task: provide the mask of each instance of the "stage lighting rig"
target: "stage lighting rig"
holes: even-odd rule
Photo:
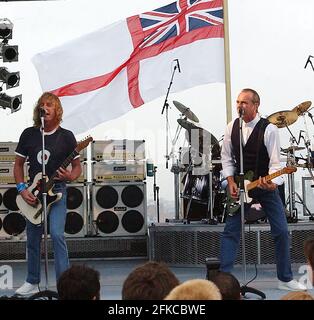
[[[13,24],[9,19],[5,18],[0,18],[0,39],[12,39],[13,25]]]
[[[3,82],[1,83],[6,84],[6,89],[10,89],[11,88],[16,87],[19,85],[20,77],[20,73],[18,72],[9,72],[7,68],[3,67],[0,67],[0,82]]]
[[[14,97],[11,97],[7,95],[4,93],[0,93],[0,107],[4,108],[2,109],[9,108],[11,109],[11,113],[16,112],[21,109],[22,99],[22,95],[18,95]]]
[[[9,45],[8,42],[9,39],[12,39],[13,25],[13,24],[9,19],[5,18],[0,18],[0,40],[2,39],[1,43],[0,44],[0,58],[2,58],[4,63],[5,62],[11,62],[18,61],[18,46],[16,45]]]

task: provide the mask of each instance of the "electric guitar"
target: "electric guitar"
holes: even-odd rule
[[[34,178],[32,185],[26,189],[33,194],[38,200],[35,206],[32,206],[25,202],[21,195],[17,195],[16,202],[18,207],[23,215],[32,223],[36,225],[41,224],[42,222],[43,207],[42,203],[43,199],[41,187],[42,181],[42,173],[38,172]],[[55,171],[50,178],[46,177],[46,185],[47,195],[46,199],[47,205],[47,212],[48,212],[52,204],[60,200],[62,196],[62,193],[53,193],[52,189],[55,183],[55,179],[57,175],[57,171]],[[93,137],[88,137],[77,144],[75,149],[64,161],[60,167],[66,169],[73,159],[78,155],[80,151],[87,147],[90,142],[93,141]]]
[[[248,195],[249,191],[254,189],[255,188],[256,188],[259,183],[259,179],[252,181],[254,176],[254,175],[253,171],[248,171],[244,176],[244,202],[246,207],[251,204],[254,200]],[[232,216],[236,214],[241,205],[240,200],[238,199],[232,198],[227,187],[227,211],[230,216]],[[281,175],[286,174],[290,174],[297,171],[297,167],[289,166],[275,172],[269,175],[265,176],[267,182]],[[239,178],[235,179],[237,183],[239,182]]]

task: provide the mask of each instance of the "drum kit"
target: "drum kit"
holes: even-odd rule
[[[173,101],[174,106],[178,109],[181,115],[177,120],[178,126],[175,140],[176,142],[181,129],[185,129],[185,137],[188,142],[188,148],[180,148],[177,164],[173,164],[171,171],[176,174],[175,185],[175,195],[177,202],[179,198],[183,199],[183,215],[185,220],[201,220],[211,224],[215,224],[219,222],[224,222],[226,215],[226,187],[227,183],[221,176],[222,167],[220,157],[221,148],[219,143],[223,140],[217,140],[210,132],[199,126],[199,120],[192,110],[181,103],[177,101]],[[314,176],[312,172],[313,166],[313,160],[310,147],[311,143],[308,132],[305,117],[306,113],[310,116],[314,125],[310,112],[311,101],[306,101],[289,110],[279,111],[272,114],[267,118],[269,122],[275,125],[279,128],[286,128],[290,134],[290,146],[285,148],[281,148],[281,152],[287,159],[287,166],[293,166],[307,168],[314,182]],[[290,217],[291,222],[297,221],[297,210],[295,204],[297,202],[302,203],[311,217],[312,215],[295,189],[294,184],[294,174],[288,174],[288,186],[289,196],[287,201]],[[297,121],[299,117],[303,117],[305,129],[300,131],[299,139],[297,140],[292,133],[289,127]],[[296,151],[306,150],[307,154],[306,157],[296,157]],[[176,211],[180,211],[180,205],[176,203]],[[301,138],[304,140],[304,146],[300,146]],[[176,213],[176,218],[180,216]],[[299,201],[295,200],[297,196]]]
[[[182,188],[178,185],[174,188],[181,189],[180,196],[183,200],[183,215],[185,220],[201,220],[210,223],[216,224],[223,214],[223,208],[220,208],[223,201],[215,201],[216,197],[221,197],[220,191],[221,171],[220,148],[219,141],[209,132],[198,125],[199,121],[198,117],[188,108],[178,101],[173,101],[173,103],[180,112],[182,116],[177,120],[180,130],[185,128],[185,137],[188,142],[188,148],[180,148],[178,166],[179,170],[170,170],[173,172],[181,172],[181,177],[180,181]]]

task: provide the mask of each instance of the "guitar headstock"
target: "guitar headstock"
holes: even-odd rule
[[[297,168],[293,166],[288,166],[283,169],[284,171],[284,173],[289,174],[293,173],[297,171]]]
[[[89,143],[93,141],[93,138],[91,136],[87,136],[86,138],[82,140],[78,143],[76,148],[75,149],[78,153],[89,145]]]

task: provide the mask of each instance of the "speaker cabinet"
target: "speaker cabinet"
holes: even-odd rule
[[[65,228],[65,237],[81,237],[86,235],[86,227],[87,203],[88,205],[86,187],[84,184],[76,184],[72,183],[67,185],[67,214]]]
[[[147,232],[147,207],[146,184],[145,182],[126,182],[124,183],[95,184],[92,188],[93,222],[99,234],[103,236],[118,236],[141,235],[145,235]]]
[[[12,238],[10,237],[21,235],[24,231],[26,227],[26,221],[23,215],[19,211],[16,202],[17,191],[15,185],[0,185],[0,238]]]

